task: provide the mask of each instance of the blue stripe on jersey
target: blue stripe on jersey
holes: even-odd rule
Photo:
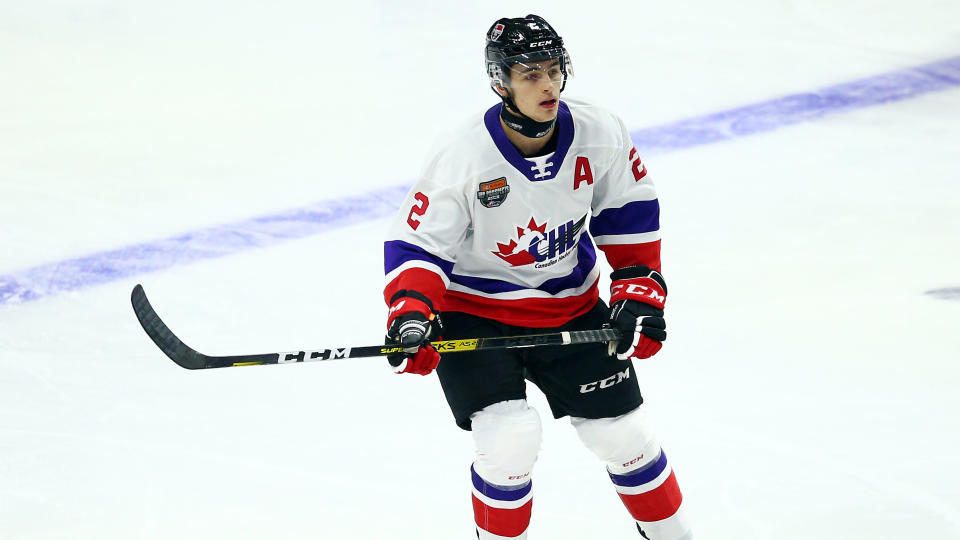
[[[518,486],[500,486],[488,483],[477,474],[473,466],[471,464],[471,473],[474,488],[483,495],[492,499],[503,501],[516,501],[521,499],[529,494],[532,488],[532,481],[528,480],[525,484]]]
[[[539,286],[533,289],[555,295],[565,290],[576,288],[582,286],[595,265],[596,259],[596,253],[592,242],[586,234],[582,234],[578,243],[576,255],[578,259],[577,264],[568,275],[547,280]],[[450,278],[451,282],[482,292],[491,294],[509,292],[532,289],[527,287],[506,281],[453,274]]]
[[[629,203],[619,208],[611,208],[601,211],[599,215],[592,218],[589,229],[592,236],[645,233],[659,230],[659,204],[657,199],[647,201],[637,201]]]
[[[507,137],[500,122],[501,103],[490,108],[484,115],[484,122],[487,130],[501,154],[507,161],[530,181],[545,181],[555,178],[555,173],[560,170],[565,157],[573,141],[574,135],[574,123],[568,107],[563,101],[559,101],[556,126],[558,133],[557,149],[548,161],[551,165],[543,169],[545,173],[541,176],[534,162],[523,157]]]
[[[636,487],[650,482],[656,479],[665,469],[667,465],[667,458],[661,448],[659,459],[656,460],[640,468],[625,475],[621,475],[609,473],[611,479],[615,485],[623,487]]]
[[[436,256],[413,244],[398,240],[384,242],[384,258],[385,274],[388,274],[405,263],[412,260],[424,261],[437,265],[444,273],[449,278],[453,270],[454,263]]]

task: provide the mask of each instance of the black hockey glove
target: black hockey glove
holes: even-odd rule
[[[621,331],[623,335],[621,340],[609,343],[609,354],[616,354],[620,360],[649,358],[659,351],[666,336],[664,314],[663,310],[667,293],[666,283],[660,273],[645,266],[631,266],[614,271],[611,275],[611,311],[609,324]]]
[[[386,345],[403,346],[405,353],[389,355],[388,361],[396,373],[413,373],[424,375],[431,373],[437,366],[440,358],[439,354],[429,343],[430,338],[438,336],[440,331],[439,317],[435,312],[431,301],[425,296],[413,290],[400,290],[391,298],[387,324]]]

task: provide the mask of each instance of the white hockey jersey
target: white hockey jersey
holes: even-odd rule
[[[391,226],[385,246],[386,302],[401,290],[415,290],[431,299],[437,311],[461,311],[524,327],[556,327],[589,310],[598,300],[597,282],[599,275],[595,246],[602,249],[613,269],[639,264],[660,270],[659,207],[656,192],[621,120],[606,110],[579,101],[561,101],[558,110],[556,151],[543,157],[524,158],[506,137],[499,120],[500,103],[435,148],[417,183],[413,186]]]

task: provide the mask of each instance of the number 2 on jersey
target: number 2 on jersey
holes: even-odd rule
[[[635,181],[639,181],[647,175],[647,171],[641,160],[635,147],[631,151],[628,159],[632,162],[632,170],[635,180]]]
[[[410,227],[415,230],[419,227],[420,221],[414,218],[414,214],[421,217],[425,213],[429,205],[429,198],[421,192],[416,193],[414,198],[418,201],[411,209],[407,219],[407,222]]]

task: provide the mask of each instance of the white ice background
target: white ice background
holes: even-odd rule
[[[548,18],[567,40],[577,73],[566,94],[611,107],[635,130],[960,55],[960,4],[954,0],[668,2],[301,2],[1,0],[0,5],[0,274],[413,181],[432,139],[451,124],[494,103],[481,64],[483,34],[495,18],[536,12]],[[698,539],[960,539],[960,301],[925,291],[960,287],[960,89],[955,88],[724,142],[644,158],[661,195],[664,272],[669,284],[669,338],[661,354],[638,365],[641,388],[682,486]],[[188,345],[215,354],[375,344],[383,337],[382,246],[387,216],[326,233],[0,308],[0,539],[473,539],[469,485],[472,439],[454,426],[435,377],[395,376],[377,359],[188,372],[172,364],[145,336],[128,305],[130,288],[142,281],[161,315]],[[638,538],[602,466],[579,442],[567,420],[548,420],[536,473],[531,539]],[[544,398],[530,385],[530,402],[549,418]]]

